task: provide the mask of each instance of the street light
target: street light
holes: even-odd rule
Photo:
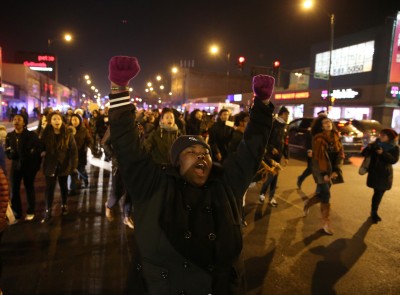
[[[68,43],[72,41],[72,35],[68,33],[65,33],[62,38],[58,38],[50,39],[49,37],[47,41],[48,45],[48,51],[50,51],[51,44],[58,40],[63,40]],[[56,58],[55,61],[55,80],[57,84],[58,82],[58,58]]]
[[[335,15],[332,13],[327,13],[330,19],[330,32],[329,51],[329,55],[328,76],[328,81],[327,86],[328,94],[327,98],[328,102],[327,101],[328,106],[328,110],[327,110],[329,113],[329,109],[333,106],[334,102],[334,98],[331,97],[331,81],[332,57],[334,41],[334,33],[335,19]],[[311,9],[313,5],[313,1],[311,0],[307,0],[303,2],[303,7],[306,9]]]
[[[226,93],[229,94],[229,86],[230,68],[230,55],[231,55],[229,51],[226,54],[227,59],[227,63],[226,80]],[[209,52],[213,55],[218,55],[219,51],[219,47],[216,45],[211,45],[209,49]]]
[[[56,38],[52,39],[48,38],[47,41],[48,52],[50,52],[50,48],[52,44],[53,43],[58,40],[63,40],[67,42],[71,42],[72,41],[72,37],[71,35],[67,33],[68,34],[64,34],[62,38]],[[47,72],[47,88],[46,95],[47,105],[49,106],[50,91],[49,80],[49,72]],[[58,83],[58,57],[56,57],[55,60],[55,78],[56,86]]]
[[[220,50],[218,45],[211,45],[209,48],[209,50],[210,54],[215,56],[219,54]],[[228,52],[226,53],[227,59],[227,76],[231,75],[230,74],[230,52]]]

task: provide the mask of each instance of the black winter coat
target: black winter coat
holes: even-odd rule
[[[79,165],[86,165],[87,163],[87,151],[88,147],[92,147],[93,143],[93,140],[88,129],[81,123],[76,129],[75,127],[76,132],[74,136],[74,137],[78,152],[78,161]]]
[[[231,127],[226,125],[226,123],[222,121],[218,120],[217,122],[213,124],[209,130],[209,143],[212,150],[213,155],[214,157],[217,153],[221,153],[223,162],[228,153],[228,145],[231,139],[234,129]]]
[[[43,161],[43,172],[45,176],[66,176],[70,174],[77,169],[78,161],[78,155],[77,148],[74,137],[71,132],[67,129],[68,131],[66,144],[62,150],[56,150],[51,146],[51,142],[43,134],[41,140],[45,148],[45,155]]]
[[[113,108],[113,99],[128,96],[128,92],[110,95],[111,104],[110,113],[111,139],[118,158],[119,168],[129,194],[133,197],[135,224],[135,242],[138,248],[133,259],[132,272],[129,276],[128,281],[130,294],[149,294],[153,295],[174,294],[207,294],[230,295],[245,294],[243,260],[241,254],[242,249],[241,218],[242,198],[260,164],[270,131],[272,122],[273,104],[265,105],[256,98],[254,106],[250,112],[250,119],[242,141],[237,152],[228,157],[221,168],[213,167],[209,178],[203,187],[196,188],[185,182],[175,167],[155,164],[148,153],[141,148],[137,130],[134,126],[134,106],[130,104]],[[196,199],[201,204],[196,210],[188,204],[192,193],[196,195]],[[202,230],[212,228],[211,232]]]
[[[376,143],[372,143],[367,146],[362,152],[362,156],[370,156],[371,160],[368,171],[367,182],[368,187],[380,190],[390,190],[392,186],[393,180],[393,169],[392,165],[396,163],[399,159],[399,148],[397,145],[393,145],[393,148],[387,151],[385,151],[380,155],[376,153],[377,145]]]
[[[12,162],[11,170],[19,170],[23,169],[35,173],[40,169],[41,161],[41,157],[40,155],[43,150],[43,146],[40,141],[37,134],[35,132],[24,129],[18,136],[15,130],[7,134],[5,146],[5,151],[7,156]]]
[[[288,124],[279,122],[276,118],[273,121],[272,129],[269,140],[267,148],[267,152],[266,159],[271,158],[275,160],[275,161],[279,163],[283,155],[284,159],[288,159],[288,147],[286,139],[287,135],[287,125]],[[279,153],[275,155],[272,154],[272,150],[275,148]]]

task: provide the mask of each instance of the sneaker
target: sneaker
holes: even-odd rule
[[[129,217],[124,217],[123,222],[123,223],[129,227],[129,228],[134,229],[134,225],[133,220]]]
[[[265,199],[265,196],[264,195],[260,195],[259,197],[259,201],[260,203],[264,203]]]
[[[61,209],[62,211],[62,215],[67,215],[68,213],[68,206],[66,205],[62,205]]]
[[[34,219],[35,215],[36,214],[27,214],[25,218],[26,221],[30,221]]]
[[[110,222],[114,220],[113,213],[111,209],[107,207],[107,201],[105,204],[105,213],[106,217]]]
[[[272,207],[276,207],[278,204],[275,198],[272,198],[269,203]]]

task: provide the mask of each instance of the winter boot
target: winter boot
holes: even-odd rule
[[[320,202],[320,199],[318,194],[314,194],[314,196],[309,199],[306,200],[304,204],[303,213],[304,211],[304,217],[306,217],[309,213],[309,211],[310,207]]]
[[[322,228],[326,235],[333,235],[333,232],[330,226],[329,216],[330,214],[330,204],[328,203],[321,203],[321,209],[322,219],[323,223]]]

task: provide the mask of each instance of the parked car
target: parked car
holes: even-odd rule
[[[383,127],[379,121],[375,120],[358,120],[354,119],[352,120],[351,121],[352,125],[356,127],[358,130],[362,131],[364,135],[363,138],[363,145],[365,146],[369,144],[370,142],[374,142],[377,138],[378,137],[380,132],[383,128]]]
[[[314,118],[305,117],[307,118],[302,118],[296,119],[289,123],[288,128],[288,138],[289,152],[302,156],[306,157],[307,145],[307,141],[310,136],[311,126]],[[340,134],[342,143],[344,148],[346,158],[347,162],[351,156],[360,154],[363,147],[363,133],[354,126],[350,120],[334,120],[335,125]]]

